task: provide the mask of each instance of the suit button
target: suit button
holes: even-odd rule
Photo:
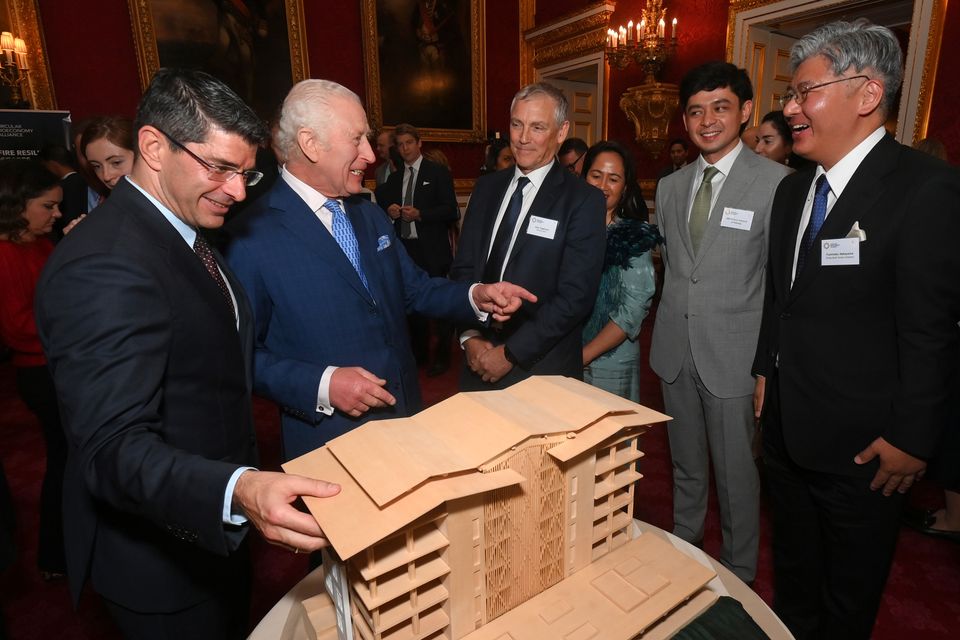
[[[693,284],[697,284],[698,282],[698,278],[696,277],[691,277],[691,281]]]
[[[685,313],[683,317],[686,319],[690,318],[689,317],[687,313]]]
[[[791,314],[787,312],[784,312],[779,315],[780,319],[785,320],[790,318],[791,316]]]

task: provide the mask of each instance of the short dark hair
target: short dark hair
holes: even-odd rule
[[[712,61],[703,64],[689,71],[681,80],[679,94],[681,108],[685,109],[690,98],[701,91],[712,91],[719,88],[727,87],[739,98],[741,108],[747,101],[753,100],[753,87],[746,71],[728,62]]]
[[[584,140],[576,137],[568,138],[561,144],[558,152],[558,156],[562,156],[572,151],[576,152],[578,155],[582,155],[588,150],[588,146]]]
[[[76,169],[76,160],[74,155],[63,144],[46,144],[40,150],[37,157],[42,163],[55,162],[71,169]]]
[[[494,140],[489,144],[484,165],[484,173],[491,173],[496,171],[496,163],[501,151],[505,148],[509,147],[509,140],[503,138],[499,138]]]
[[[236,93],[220,80],[202,71],[164,68],[157,71],[140,101],[133,131],[138,132],[145,125],[155,126],[182,143],[191,142],[204,143],[211,127],[239,136],[252,146],[258,146],[267,140],[268,132],[264,123]],[[170,148],[179,152],[171,141]]]
[[[685,150],[689,150],[689,144],[687,140],[683,138],[678,137],[671,140],[670,141],[667,147],[668,151],[673,146],[677,144],[681,145]]]
[[[792,133],[782,110],[770,111],[762,117],[761,124],[769,122],[776,130],[785,144],[793,146]]]
[[[42,165],[39,160],[33,159],[26,160],[16,159],[14,160],[0,160],[0,234],[7,235],[13,242],[17,242],[28,225],[27,220],[23,217],[28,201],[39,196],[59,184],[59,179]]]
[[[617,215],[621,218],[646,220],[647,214],[646,204],[641,207],[642,192],[638,183],[636,165],[633,155],[626,150],[620,143],[613,141],[598,141],[586,151],[581,177],[585,179],[599,154],[606,152],[617,153],[622,159],[624,167],[624,190]]]
[[[402,123],[397,125],[394,131],[394,141],[398,135],[411,135],[415,140],[420,141],[420,135],[418,129],[412,125],[407,123]]]

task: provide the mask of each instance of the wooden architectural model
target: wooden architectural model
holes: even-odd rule
[[[440,639],[523,640],[529,638],[607,639],[635,637],[699,591],[715,574],[649,534],[634,540],[633,509],[640,436],[649,425],[670,420],[667,416],[570,378],[533,377],[503,391],[461,393],[410,418],[369,423],[284,466],[286,471],[340,483],[342,492],[331,499],[307,499],[307,505],[331,542],[332,552],[324,557],[325,584],[333,609],[324,597],[301,605],[299,627],[314,629],[304,637],[375,640]],[[326,609],[336,614],[337,636],[322,632],[315,615]]]

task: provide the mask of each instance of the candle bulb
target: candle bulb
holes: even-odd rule
[[[659,38],[664,38],[665,32],[665,22],[663,18],[659,19],[657,34]]]
[[[636,39],[638,44],[640,44],[642,40],[642,38],[641,23],[637,23],[636,28]]]
[[[677,20],[675,17],[672,21],[672,39],[676,39],[677,35]]]
[[[627,41],[630,42],[633,40],[634,30],[634,24],[632,20],[630,20],[627,26]]]
[[[642,19],[640,23],[639,30],[640,28],[640,40],[641,38],[642,40],[645,35],[646,25],[645,19]]]

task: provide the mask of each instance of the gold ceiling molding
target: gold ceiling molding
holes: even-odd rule
[[[600,1],[588,5],[584,8],[564,15],[543,25],[538,25],[534,28],[525,30],[523,40],[533,51],[528,60],[524,60],[525,68],[521,70],[521,77],[531,79],[535,77],[534,69],[605,50],[606,34],[615,3],[610,1]]]
[[[39,13],[38,0],[6,0],[12,31],[26,42],[28,47],[27,58],[30,70],[28,76],[29,100],[31,108],[39,110],[56,110],[56,102],[44,37]]]

